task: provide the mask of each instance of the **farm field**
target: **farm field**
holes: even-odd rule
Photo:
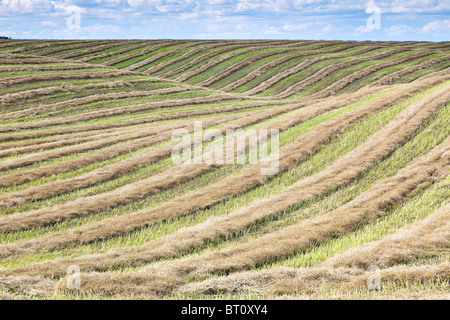
[[[0,299],[450,299],[450,42],[303,41],[279,40],[0,40]],[[243,133],[277,130],[276,141],[259,139],[257,145],[246,143],[240,155],[227,162],[174,163],[172,154],[181,141],[173,138],[176,130],[188,137],[188,156],[203,155],[203,160],[237,141],[236,129]],[[277,152],[276,171],[266,175],[263,164],[244,161],[265,149]]]

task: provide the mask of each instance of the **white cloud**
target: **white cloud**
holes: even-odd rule
[[[187,12],[191,11],[197,7],[197,2],[193,0],[128,0],[128,5],[132,8],[140,8],[147,11],[157,11],[163,13],[179,12],[184,11],[182,12]]]
[[[446,0],[394,0],[391,5],[391,12],[396,13],[411,13],[432,12],[442,12],[446,10],[450,10],[450,3]]]
[[[0,36],[4,36],[11,37],[16,36],[16,32],[14,31],[12,31],[2,30],[0,34]]]
[[[326,33],[336,31],[337,28],[333,25],[331,24],[329,24],[324,27],[322,29],[323,32],[328,32]]]
[[[58,25],[55,22],[51,21],[41,21],[41,25],[45,27],[55,27]]]
[[[450,30],[450,20],[446,20],[440,21],[436,20],[429,23],[422,28],[422,32],[428,33],[429,32],[437,32],[446,30]]]
[[[287,10],[291,6],[290,1],[286,0],[260,0],[262,1],[254,0],[237,0],[235,7],[236,11],[240,12],[245,11],[264,10],[276,12],[282,12]]]
[[[355,34],[367,33],[371,32],[375,30],[374,28],[369,28],[365,25],[364,25],[357,27],[355,30],[356,33]]]
[[[282,28],[284,29],[282,30],[290,31],[307,30],[310,25],[311,27],[312,23],[296,24],[286,23],[288,24],[284,24]]]
[[[8,9],[13,12],[27,12],[25,13],[33,12],[39,10],[39,11],[52,9],[51,8],[52,6],[51,1],[47,0],[2,0],[0,5]]]
[[[408,31],[411,31],[412,29],[410,26],[406,25],[393,25],[387,29],[388,33],[387,34],[388,37],[394,37],[399,36],[403,34]]]
[[[273,26],[270,27],[264,31],[264,34],[268,35],[279,34],[280,34],[280,32],[279,28],[277,28]]]

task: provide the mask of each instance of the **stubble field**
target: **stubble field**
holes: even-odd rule
[[[0,40],[0,297],[4,299],[280,299],[450,299],[450,43],[395,42],[240,40],[106,40],[100,41]],[[277,174],[262,175],[261,164],[235,163],[174,164],[171,155],[178,142],[171,138],[175,130],[183,129],[194,137],[195,123],[201,120],[204,137],[213,130],[226,135],[228,130],[279,129],[279,160]],[[253,148],[247,144],[247,158]]]

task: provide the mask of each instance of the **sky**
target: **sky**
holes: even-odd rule
[[[296,39],[319,40],[450,41],[450,0],[294,0],[102,0],[0,0],[0,36],[7,36],[16,39]]]

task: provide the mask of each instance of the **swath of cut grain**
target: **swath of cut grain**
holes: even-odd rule
[[[182,74],[174,80],[181,82],[188,80],[196,75],[201,73],[222,62],[239,55],[256,50],[252,47],[244,47],[244,48],[222,55],[203,64],[200,67],[188,72]],[[265,46],[260,46],[256,48],[259,50],[264,49],[275,48],[279,48],[276,46],[269,45]]]
[[[25,139],[30,139],[47,136],[72,133],[89,131],[107,129],[124,127],[167,120],[212,114],[228,112],[261,107],[280,104],[284,104],[284,102],[264,102],[251,102],[247,103],[226,105],[221,107],[216,107],[187,111],[181,111],[141,117],[127,120],[120,120],[112,122],[89,125],[83,125],[58,129],[44,129],[14,134],[8,134],[0,135],[0,142],[15,141]]]
[[[184,43],[187,41],[175,40],[171,41],[163,41],[162,44],[143,49],[141,51],[133,53],[126,54],[102,63],[103,65],[112,66],[121,62],[129,60],[133,58],[141,56],[166,47],[182,43]]]
[[[115,176],[119,171],[122,175],[125,172],[123,168],[128,168],[125,170],[131,170],[135,165],[130,166],[135,160],[140,165],[149,164],[150,161],[171,155],[173,144],[164,147],[164,152],[160,148],[156,151],[151,151],[129,160],[123,161],[123,165],[121,164],[111,166],[107,166],[86,175],[87,176],[95,175],[95,180],[91,176],[88,180],[81,177],[75,178],[58,182],[52,182],[45,187],[41,185],[21,191],[8,194],[0,197],[0,201],[5,205],[6,199],[15,199],[12,203],[17,204],[17,199],[24,201],[32,198],[36,199],[44,195],[49,197],[51,189],[53,195],[57,192],[61,192],[71,186],[74,188],[84,186],[85,180],[91,183],[98,182],[110,177]],[[301,110],[288,116],[277,120],[272,123],[271,127],[281,130],[286,130],[301,122],[305,121],[325,112],[342,106],[350,100],[350,96],[345,95],[327,103],[321,102]],[[229,129],[235,129],[250,125],[274,116],[302,107],[300,104],[264,111],[258,111],[257,116],[253,116],[247,120],[240,121],[229,126],[223,127],[222,131]],[[2,176],[1,183],[5,186],[22,182],[33,177],[29,172]],[[372,90],[359,90],[361,91],[352,95],[354,100],[372,92]],[[65,167],[71,167],[66,164],[62,165]],[[64,185],[65,189],[60,188]]]
[[[165,78],[173,76],[182,72],[197,64],[198,64],[210,58],[232,50],[240,49],[248,47],[248,45],[238,45],[230,44],[226,47],[222,48],[218,50],[214,50],[210,52],[197,57],[181,66],[174,69],[161,74],[161,75],[158,76]]]
[[[256,78],[265,72],[269,69],[277,66],[287,61],[297,58],[305,56],[312,55],[318,53],[315,51],[308,51],[304,52],[294,53],[275,59],[257,68],[249,73],[245,76],[220,89],[223,91],[229,91],[233,90],[242,85]],[[346,50],[354,47],[357,45],[348,44],[350,45],[344,45],[334,48],[320,51],[321,54],[338,52]],[[376,49],[375,47],[371,50]]]
[[[386,58],[392,55],[406,51],[404,48],[400,48],[381,53],[375,54],[375,55],[357,58],[342,62],[323,68],[317,71],[310,76],[290,86],[281,92],[278,93],[272,96],[278,99],[286,98],[313,84],[334,72],[334,71],[352,66],[362,62],[373,60]]]
[[[1,127],[0,132],[8,132],[27,129],[40,128],[47,126],[59,125],[88,120],[94,118],[106,117],[137,112],[142,111],[186,105],[207,103],[235,99],[234,97],[226,95],[208,95],[210,96],[181,99],[179,100],[168,100],[160,102],[154,102],[130,105],[88,112],[76,115],[33,122],[10,125]],[[43,109],[35,108],[25,109],[23,114],[35,114],[43,111]],[[103,95],[122,96],[133,96],[133,93],[127,93],[123,94],[117,94],[113,93]],[[137,92],[136,97],[148,95],[148,92]],[[6,114],[1,118],[7,118],[11,114]],[[49,108],[44,111],[52,111],[53,109]],[[95,97],[88,97],[91,99],[95,99]],[[101,100],[102,97],[96,98]]]
[[[71,79],[84,79],[107,78],[117,76],[130,75],[134,75],[134,73],[129,71],[123,70],[115,70],[111,71],[90,72],[86,73],[73,73],[51,74],[38,75],[22,76],[17,76],[2,78],[0,81],[0,86],[2,85],[7,87],[13,85],[26,83],[40,81],[58,80]]]
[[[170,156],[174,147],[179,142],[174,142],[157,149],[142,153],[114,164],[108,165],[85,174],[72,178],[50,182],[46,184],[28,188],[20,191],[4,194],[0,196],[0,206],[5,207],[19,204],[31,199],[37,199],[57,194],[72,189],[86,186],[106,180],[125,173],[131,170],[142,167],[154,162]],[[264,117],[254,118],[254,112],[231,117],[215,117],[211,119],[205,119],[203,124],[207,127],[217,125],[232,120],[243,119],[247,123],[253,123]],[[30,178],[29,174],[22,175],[19,173],[9,176],[5,184],[14,184],[18,181],[23,181],[24,177]],[[222,130],[225,134],[226,129],[240,127],[244,121],[240,123],[227,125],[222,125]],[[56,169],[66,170],[70,164],[70,160],[69,163],[53,166],[52,174]],[[192,123],[177,128],[183,128],[191,132],[193,132]],[[170,139],[170,133],[163,137],[159,136],[161,140],[166,139]],[[40,172],[48,172],[50,168],[46,168]],[[185,180],[181,176],[180,181]]]
[[[196,49],[190,50],[187,52],[175,58],[160,63],[153,66],[152,66],[144,71],[142,73],[146,75],[149,75],[179,61],[181,61],[203,51],[211,49],[218,47],[224,46],[224,43],[220,42],[219,43],[215,43],[206,45],[202,45],[202,46]]]
[[[191,42],[165,51],[156,54],[137,62],[127,66],[122,69],[126,70],[135,70],[150,63],[166,56],[191,47],[199,44],[196,42]]]
[[[426,175],[419,179],[428,179],[433,162],[428,161],[436,148],[427,155],[416,160],[394,176],[384,180],[390,180],[388,190],[384,190],[384,186],[381,181],[348,204],[335,210],[340,212],[333,216],[334,211],[323,216],[307,220],[299,224],[302,228],[296,231],[294,236],[286,234],[282,235],[283,240],[275,236],[275,241],[268,245],[260,242],[256,248],[247,244],[240,245],[239,252],[247,257],[236,256],[235,248],[207,253],[202,256],[159,263],[146,267],[140,271],[126,274],[98,273],[83,275],[84,284],[89,290],[104,291],[111,293],[121,293],[120,284],[124,285],[125,280],[136,284],[132,291],[152,290],[155,271],[158,278],[167,272],[168,283],[163,293],[167,293],[180,285],[187,274],[196,274],[220,270],[238,270],[255,265],[255,261],[249,261],[251,255],[255,256],[259,253],[267,259],[273,255],[280,256],[279,250],[283,251],[290,247],[287,251],[291,251],[301,243],[304,248],[312,241],[320,241],[322,237],[328,237],[351,227],[358,223],[370,210],[376,217],[379,205],[383,207],[404,197],[406,190],[411,191],[417,186],[416,182],[420,171]],[[333,267],[321,265],[309,268],[303,268],[293,274],[286,275],[282,268],[277,268],[268,272],[272,282],[272,289],[276,294],[285,293],[291,293],[305,288],[307,284],[309,289],[318,288],[308,277],[320,275],[320,279],[315,280],[331,282],[334,287],[342,286],[349,287],[364,286],[369,275],[364,275],[366,268],[344,268],[340,264]],[[431,215],[425,222],[421,222],[421,227],[427,226],[425,232],[436,232],[437,237],[433,239],[436,247],[442,247],[448,245],[448,216],[450,211],[447,205]],[[183,290],[203,291],[213,286],[230,289],[230,282],[226,277],[221,283],[220,278],[207,281],[201,284],[189,286]],[[369,194],[371,198],[369,208],[365,207],[365,200],[363,196]],[[261,278],[267,271],[253,273],[253,279]],[[429,276],[435,279],[444,273],[430,272]],[[253,291],[257,288],[271,292],[268,287],[254,286]],[[450,156],[447,141],[447,157],[445,167],[449,162]],[[398,272],[389,273],[393,279],[398,279]],[[245,274],[237,274],[239,278],[245,283]],[[389,260],[398,262],[398,258],[393,254]],[[334,276],[343,270],[347,270],[339,278]],[[161,286],[157,281],[156,293],[160,292]],[[404,181],[407,175],[413,176],[412,180]],[[293,244],[299,235],[303,240]],[[350,212],[351,217],[346,217],[346,210]],[[411,259],[411,252],[407,252],[406,256]],[[383,270],[383,280],[387,280],[385,276],[385,270]],[[446,237],[443,241],[438,235]],[[290,232],[284,230],[275,233]],[[274,236],[270,234],[265,238],[270,238]],[[408,251],[408,246],[405,242],[404,246]],[[114,283],[108,287],[107,283]],[[361,214],[360,209],[366,212]],[[338,224],[333,227],[329,224]],[[295,226],[287,228],[292,230]],[[339,217],[345,221],[339,221]],[[378,266],[383,267],[384,263]],[[396,248],[395,244],[391,247]]]
[[[322,216],[306,220],[230,249],[208,253],[200,257],[188,260],[191,266],[203,272],[250,267],[261,261],[286,255],[315,243],[319,243],[325,239],[347,231],[362,221],[375,218],[383,208],[404,198],[422,182],[445,175],[445,167],[449,162],[448,152],[450,147],[447,140],[447,150],[440,145],[422,157],[413,161],[393,176],[380,181],[348,203]],[[223,217],[211,218],[202,223],[162,237],[135,248],[113,249],[104,254],[61,259],[36,264],[19,268],[18,274],[33,272],[38,268],[39,272],[48,276],[55,276],[64,272],[65,268],[73,263],[79,266],[85,271],[104,270],[125,265],[132,261],[137,265],[164,257],[175,256],[181,252],[200,245],[206,241],[232,234],[255,223],[260,217],[256,214],[245,216],[235,213]],[[449,243],[448,229],[443,222],[449,211],[443,208],[426,220],[414,224],[412,228],[397,232],[395,236],[380,241],[365,251],[357,250],[353,251],[358,257],[358,252],[363,252],[360,261],[364,261],[364,265],[370,265],[379,253],[389,258],[398,254],[398,249],[391,254],[389,250],[401,247],[404,251],[402,257],[411,257],[434,247],[443,247]],[[341,258],[324,263],[323,267],[331,268],[342,267],[355,267],[354,263],[346,263],[354,254],[350,252]],[[420,235],[414,242],[416,247],[407,248],[410,238]],[[426,240],[425,237],[429,237],[431,233],[435,235]],[[368,255],[373,258],[364,260]],[[12,272],[5,275],[16,274]]]
[[[243,292],[247,290],[263,292],[271,292],[278,287],[278,293],[292,293],[307,288],[311,289],[317,287],[305,278],[319,275],[319,281],[330,281],[329,276],[343,270],[354,270],[355,275],[364,274],[368,266],[376,265],[382,268],[395,264],[409,261],[414,257],[437,248],[448,246],[449,242],[449,219],[450,207],[447,203],[424,219],[401,228],[396,232],[377,241],[358,247],[350,249],[327,260],[317,266],[306,268],[281,268],[252,272],[242,272],[226,277],[214,277],[202,282],[183,286],[179,291],[200,293],[212,290],[225,290],[233,292]],[[367,280],[367,276],[358,276],[353,281],[347,277],[337,282],[334,286],[341,286],[347,283],[347,287],[355,287],[356,284],[365,285],[362,280]],[[288,272],[284,270],[294,270],[294,272]],[[383,280],[385,274],[383,269]]]
[[[333,268],[340,267],[354,267],[363,269],[367,269],[370,265],[375,265],[382,267],[408,262],[413,258],[437,248],[442,248],[450,246],[450,204],[446,204],[422,220],[406,226],[400,229],[396,232],[379,240],[365,245],[352,248],[344,253],[335,256],[325,261],[322,266]]]
[[[70,64],[68,65],[48,65],[34,66],[36,65],[30,66],[23,66],[5,67],[1,67],[0,65],[0,72],[4,72],[25,71],[42,71],[63,70],[76,70],[94,68],[99,66],[88,64]]]
[[[57,55],[58,58],[67,59],[77,59],[77,57],[87,54],[96,52],[107,49],[112,48],[116,46],[124,45],[135,41],[131,41],[127,40],[128,41],[117,41],[113,43],[105,44],[82,50],[79,50],[72,52]]]
[[[261,175],[260,167],[256,165],[235,175],[228,177],[204,190],[200,189],[165,203],[155,208],[135,212],[124,216],[120,216],[104,220],[85,227],[71,230],[57,235],[53,235],[0,247],[1,254],[7,256],[23,250],[36,250],[44,247],[48,249],[54,246],[61,246],[80,241],[87,242],[149,225],[159,221],[181,215],[214,203],[251,186],[261,183],[265,180]],[[327,170],[310,179],[300,182],[298,188],[303,188],[309,192],[304,195],[309,197],[349,180],[374,162],[378,157],[374,155],[384,154],[405,137],[421,123],[450,93],[446,92],[442,98],[436,93],[410,106],[407,111],[401,113],[386,127],[360,147],[349,153],[352,157],[344,157]],[[283,148],[289,152],[280,150],[280,164],[281,170],[296,162],[298,158],[305,155],[313,146],[306,144],[303,137]],[[55,213],[42,212],[36,221],[33,217],[34,213],[23,213],[24,219],[19,221],[17,213],[13,222],[11,217],[5,217],[0,225],[3,232],[15,225],[20,228],[29,228],[31,220],[38,225],[56,219]],[[343,120],[338,117],[332,119],[342,126],[362,117],[370,113],[370,109],[364,107],[364,113],[355,112],[341,115]],[[86,200],[82,209],[77,204],[70,210],[66,207],[63,214],[73,216],[87,213]],[[295,192],[294,199],[298,199],[296,188],[292,187],[289,191],[281,196],[284,200],[274,205],[282,206],[289,202],[289,194]],[[320,136],[321,131],[317,130],[309,143],[316,142],[320,145],[331,134],[323,130],[327,133],[324,137]],[[341,161],[348,165],[346,161],[350,163],[359,163],[360,167],[338,174],[342,170]],[[336,122],[327,121],[322,127],[332,126],[331,133],[343,128],[336,128]],[[119,193],[115,199],[127,199],[127,195],[117,189],[113,193]],[[376,139],[384,135],[390,136],[390,141],[384,141],[381,145]],[[358,161],[353,158],[361,153],[365,155],[365,160]],[[379,100],[372,104],[374,109],[381,108]],[[88,210],[100,210],[98,204]],[[140,191],[134,189],[127,194],[132,193],[136,194]],[[411,87],[418,89],[424,82]],[[335,179],[328,179],[330,174],[335,175]],[[389,97],[383,97],[388,105]],[[408,94],[407,90],[402,90],[402,94]],[[390,99],[399,98],[398,94]],[[429,104],[431,97],[436,98]],[[141,188],[150,188],[144,184]],[[62,213],[59,209],[57,217]],[[401,128],[402,132],[396,132]]]
[[[417,65],[410,66],[401,70],[392,73],[387,75],[376,81],[368,85],[373,86],[384,85],[392,83],[394,81],[402,76],[413,72],[418,70],[425,69],[429,68],[434,65],[441,62],[450,60],[450,55],[445,56],[427,60]]]
[[[68,50],[80,48],[86,48],[95,46],[96,47],[99,45],[91,41],[85,41],[87,42],[82,42],[78,44],[66,45],[62,45],[58,47],[54,47],[49,49],[40,51],[35,53],[36,55],[40,55],[45,56],[51,54],[57,53],[66,50]],[[100,42],[105,44],[109,43],[113,43],[116,41],[114,40],[104,40]]]
[[[93,56],[82,57],[77,59],[76,60],[84,62],[97,59],[104,58],[117,55],[140,48],[150,45],[146,42],[138,42],[140,43],[134,45],[104,53],[100,54],[97,54]]]
[[[273,55],[290,52],[293,50],[289,49],[284,48],[284,49],[275,50],[273,51],[265,52],[252,56],[246,58],[221,71],[198,83],[197,85],[204,86],[208,86],[216,82],[234,72],[260,59]]]
[[[79,168],[86,165],[111,158],[125,153],[134,151],[155,144],[170,140],[173,130],[180,128],[186,128],[192,126],[192,120],[186,120],[180,123],[170,123],[166,125],[160,125],[154,126],[144,129],[144,133],[148,138],[137,139],[128,143],[110,147],[109,149],[95,151],[91,153],[68,160],[54,163],[25,171],[20,171],[7,174],[1,176],[1,181],[0,185],[7,186],[14,184],[22,183],[30,180],[63,172],[73,169]],[[204,119],[204,125],[207,127],[211,125],[216,125],[245,116],[247,114],[233,114],[213,117]],[[158,149],[157,154],[162,153],[162,149]],[[7,205],[8,201],[2,204],[0,206]],[[125,138],[127,141],[126,137],[119,137],[119,139]]]
[[[310,98],[315,97],[324,97],[333,94],[342,89],[353,82],[379,70],[386,68],[390,66],[394,66],[403,63],[407,61],[426,56],[431,54],[427,52],[418,52],[420,53],[413,54],[398,58],[385,62],[379,63],[355,72],[337,81],[325,88],[309,96]]]
[[[300,71],[318,62],[325,60],[332,59],[336,59],[353,55],[361,54],[375,50],[378,47],[365,47],[353,52],[330,56],[321,57],[317,57],[309,59],[302,61],[296,65],[277,74],[262,82],[255,87],[246,91],[245,94],[252,95],[259,93],[269,88],[277,83],[283,79]]]

